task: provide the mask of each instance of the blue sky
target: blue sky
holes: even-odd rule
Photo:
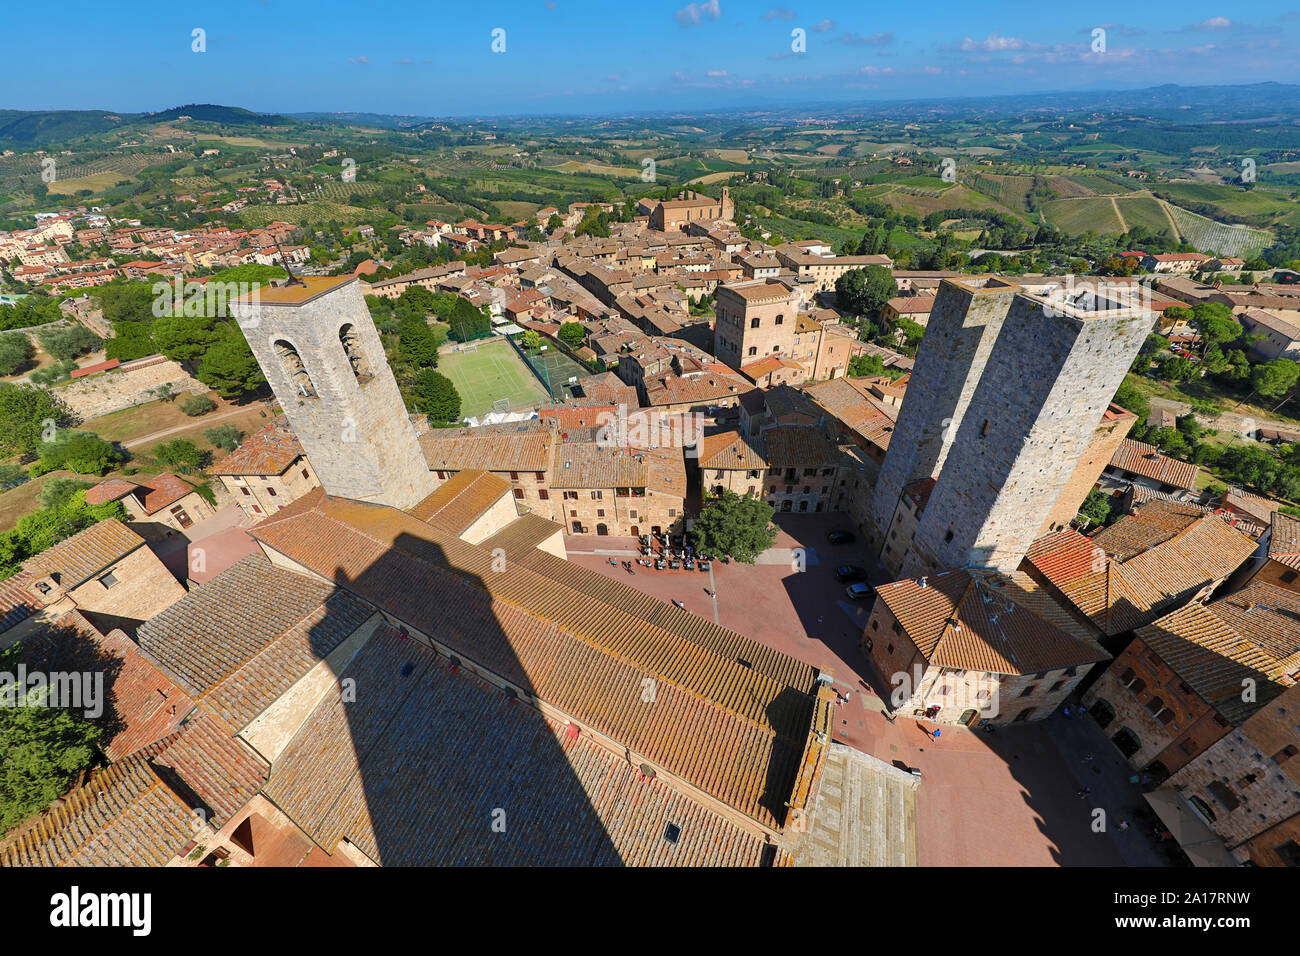
[[[264,112],[361,111],[438,115],[618,113],[664,109],[741,108],[814,102],[941,98],[1024,92],[1300,80],[1300,0],[1074,4],[1033,0],[908,0],[840,2],[741,3],[736,0],[599,0],[460,2],[385,0],[200,0],[179,4],[63,0],[53,22],[47,5],[7,2],[0,46],[0,106],[19,109],[103,108],[127,111],[158,110],[195,101],[237,105]],[[206,53],[191,51],[195,27],[206,32]],[[492,52],[492,30],[503,28],[505,52]],[[1106,30],[1104,53],[1092,50],[1096,29]],[[792,51],[794,30],[803,30],[805,53]]]

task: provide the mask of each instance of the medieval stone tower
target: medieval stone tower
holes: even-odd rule
[[[980,380],[1013,298],[1022,289],[1002,279],[947,280],[941,283],[876,487],[870,515],[881,538],[889,528],[905,486],[939,474],[956,433],[954,424],[960,421]],[[885,543],[876,539],[877,549]]]
[[[355,276],[304,278],[285,285],[261,289],[254,300],[239,302],[233,309],[242,331],[325,489],[331,495],[408,509],[433,491],[435,485]]]
[[[1089,294],[1075,298],[1030,296],[1009,283],[991,279],[985,283],[945,282],[941,287],[873,501],[873,517],[883,538],[894,524],[902,486],[922,478],[936,479],[916,518],[910,542],[893,542],[905,576],[924,575],[944,568],[977,567],[1014,571],[1068,482],[1154,319],[1147,309]]]

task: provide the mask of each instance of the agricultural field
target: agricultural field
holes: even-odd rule
[[[1272,243],[1274,237],[1270,232],[1245,226],[1221,223],[1170,204],[1169,209],[1184,241],[1203,252],[1249,258],[1255,255]]]
[[[336,180],[323,182],[320,187],[320,196],[322,200],[334,203],[344,204],[354,195],[369,195],[381,189],[380,184],[373,182],[353,182],[349,183]]]
[[[1173,234],[1175,226],[1165,208],[1165,204],[1151,196],[1144,194],[1131,196],[1117,197],[1115,201],[1127,230],[1137,226],[1143,226],[1155,232],[1167,231]]]
[[[121,183],[130,182],[131,176],[121,173],[106,171],[78,177],[66,178],[61,176],[52,182],[48,183],[48,190],[51,195],[72,195],[81,190],[89,190],[93,193],[101,193]]]
[[[222,184],[212,177],[199,175],[201,176],[189,176],[172,179],[172,183],[184,192],[197,192],[220,189]]]
[[[1042,215],[1048,223],[1067,233],[1081,234],[1091,230],[1099,233],[1118,234],[1125,230],[1115,203],[1110,197],[1087,197],[1085,198],[1053,200],[1043,204]]]
[[[325,201],[277,205],[252,205],[238,213],[240,220],[248,226],[261,227],[278,220],[299,225],[321,226],[333,220],[342,223],[360,223],[373,215],[371,211],[360,207]]]
[[[1300,204],[1289,201],[1275,193],[1263,189],[1245,190],[1239,186],[1196,183],[1163,183],[1154,188],[1174,202],[1185,200],[1191,203],[1208,205],[1218,215],[1246,219],[1258,226],[1272,225],[1280,221],[1300,222]]]

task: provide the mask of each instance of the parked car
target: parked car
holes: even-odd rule
[[[863,600],[871,596],[873,589],[869,584],[859,581],[848,585],[845,589],[846,595],[852,600]]]
[[[851,565],[843,565],[838,567],[835,572],[838,580],[845,583],[850,582],[861,581],[865,579],[866,573],[864,569],[860,567]]]
[[[827,541],[832,544],[845,544],[855,542],[855,537],[852,533],[845,531],[832,531],[827,534]]]

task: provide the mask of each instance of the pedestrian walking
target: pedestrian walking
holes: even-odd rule
[[[932,740],[937,741],[941,735],[941,730],[936,728],[932,734]]]
[[[1072,716],[1072,712],[1070,707],[1067,704],[1063,709],[1063,716],[1069,720]]]
[[[1129,829],[1129,825],[1127,821],[1121,821],[1118,825],[1118,830],[1122,832],[1122,831],[1126,831]]]

